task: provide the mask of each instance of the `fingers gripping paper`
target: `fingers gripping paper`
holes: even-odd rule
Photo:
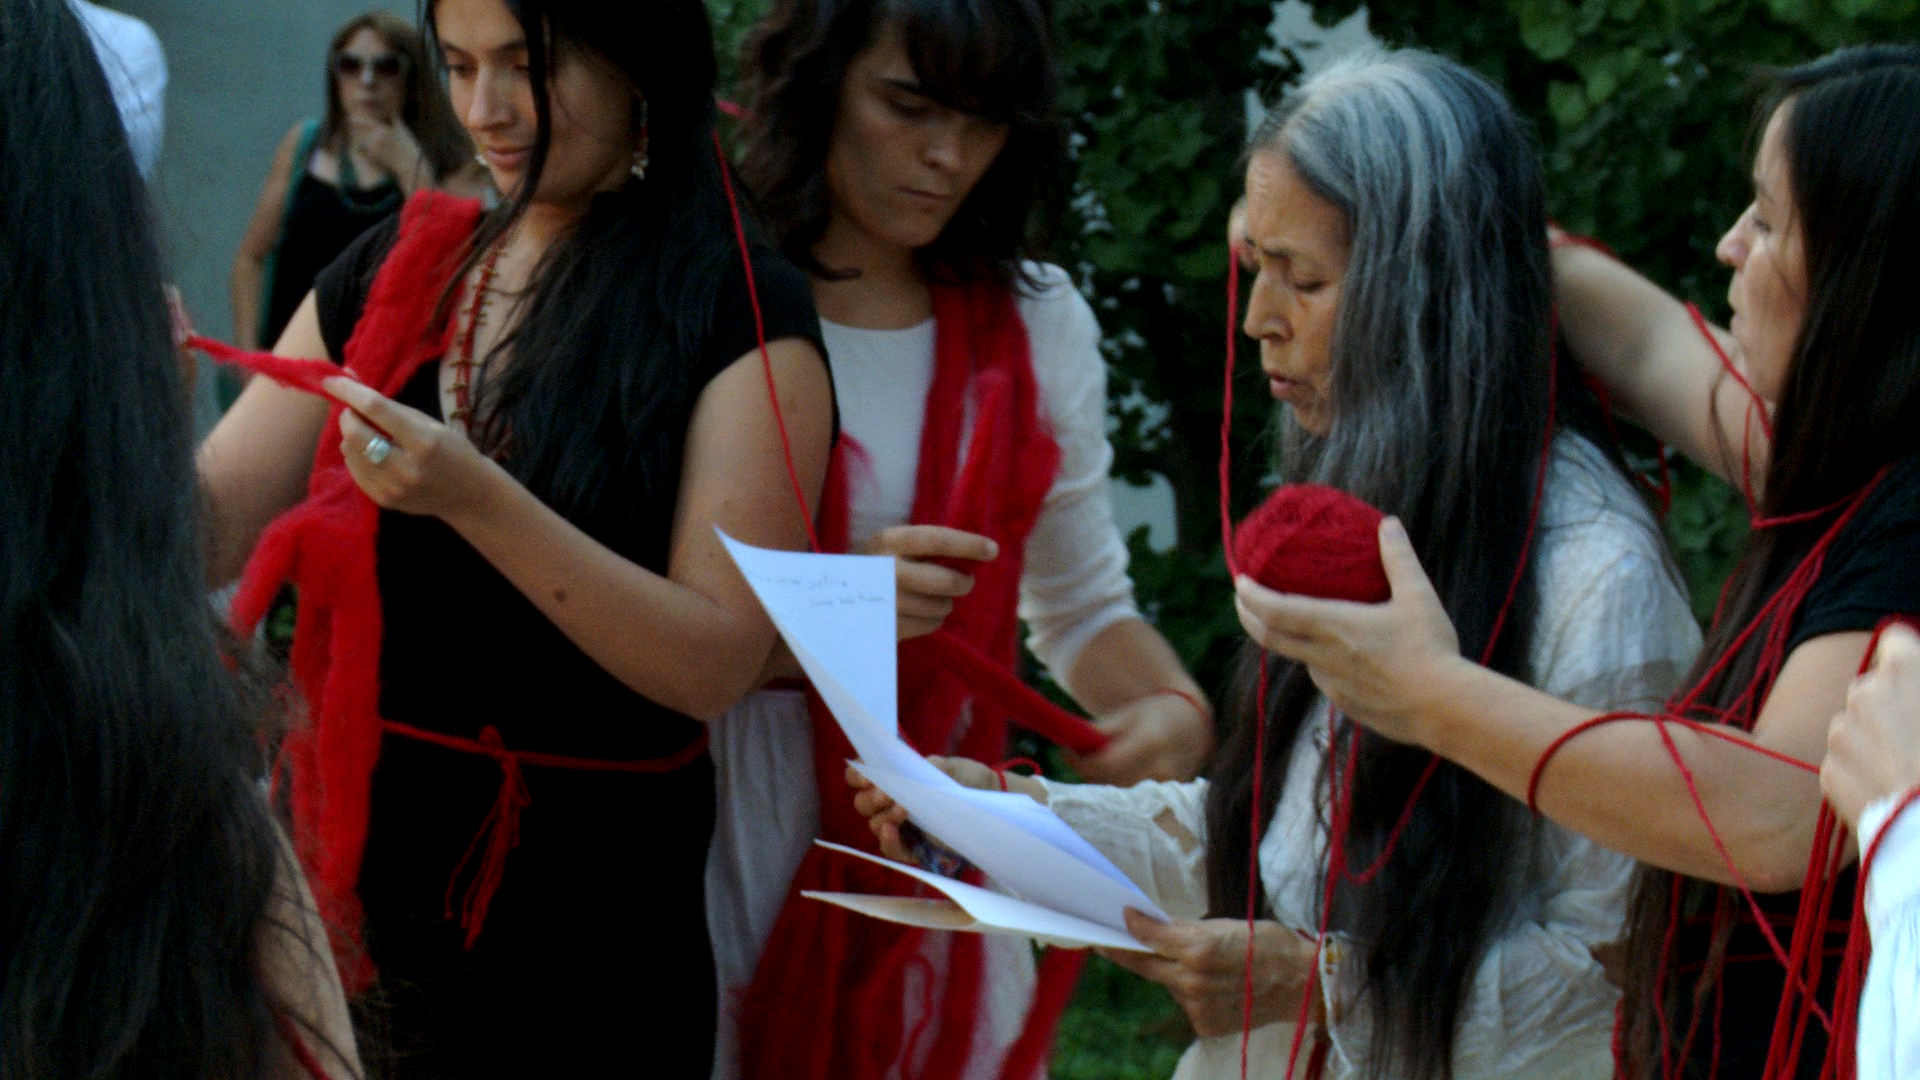
[[[899,904],[891,898],[821,894],[819,898],[879,917],[930,927],[1021,934],[1060,944],[1145,949],[1126,932],[1123,911],[1130,907],[1163,921],[1167,916],[1115,866],[1048,809],[1023,795],[971,790],[954,781],[899,738],[894,568],[891,557],[776,552],[743,544],[722,533],[720,539],[860,757],[855,766],[902,807],[917,826],[974,864],[1007,896],[896,865],[897,869],[940,890],[964,910],[969,926],[947,905]]]

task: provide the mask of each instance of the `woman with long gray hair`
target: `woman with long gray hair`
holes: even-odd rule
[[[1245,321],[1280,409],[1281,476],[1347,491],[1397,519],[1430,572],[1466,650],[1525,682],[1607,709],[1651,706],[1675,686],[1700,637],[1652,517],[1615,459],[1592,436],[1595,412],[1555,353],[1542,175],[1523,128],[1499,92],[1463,67],[1424,52],[1402,51],[1354,56],[1307,80],[1259,125],[1247,157],[1244,245],[1259,267]],[[1248,643],[1239,684],[1229,692],[1224,745],[1207,780],[1119,788],[1007,777],[1068,821],[1176,918],[1164,926],[1136,916],[1131,927],[1155,954],[1113,954],[1114,960],[1170,988],[1202,1037],[1182,1061],[1177,1077],[1238,1076],[1253,817],[1260,821],[1252,1062],[1258,1076],[1284,1076],[1297,1015],[1311,1018],[1300,1044],[1334,1077],[1608,1077],[1615,994],[1593,952],[1620,936],[1631,863],[1527,811],[1466,771],[1443,763],[1424,784],[1430,755],[1358,730],[1329,709],[1302,667],[1272,657],[1265,701],[1254,690],[1258,648]],[[1353,758],[1345,873],[1326,881],[1333,784]],[[881,791],[856,796],[885,845],[897,854],[899,813]],[[943,763],[963,783],[998,787],[998,778],[972,762]],[[1265,797],[1253,804],[1256,730],[1266,725]],[[1330,884],[1327,948],[1315,948]],[[1319,989],[1302,1005],[1316,961]]]

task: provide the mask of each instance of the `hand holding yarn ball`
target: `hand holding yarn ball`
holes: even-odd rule
[[[1282,486],[1236,527],[1232,541],[1237,571],[1275,591],[1365,603],[1388,601],[1392,593],[1381,561],[1378,534],[1383,515],[1371,505],[1345,492],[1320,485],[1294,484]]]
[[[1347,493],[1312,485],[1290,485],[1280,489],[1235,529],[1236,608],[1248,637],[1267,650],[1306,665],[1318,687],[1333,705],[1382,734],[1401,741],[1419,742],[1413,727],[1416,699],[1429,692],[1450,665],[1464,664],[1456,633],[1401,524]]]

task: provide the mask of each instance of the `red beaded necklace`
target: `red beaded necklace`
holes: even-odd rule
[[[455,407],[448,416],[449,422],[465,428],[471,413],[471,396],[472,374],[475,364],[474,353],[478,327],[490,296],[490,286],[505,245],[497,244],[489,253],[481,265],[468,307],[468,322],[460,338],[458,350],[452,364],[454,375],[452,389]]]

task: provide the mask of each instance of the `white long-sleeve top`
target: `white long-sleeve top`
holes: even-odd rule
[[[1599,710],[1656,707],[1678,683],[1700,645],[1699,632],[1650,513],[1595,447],[1575,436],[1557,442],[1537,542],[1539,605],[1530,658],[1536,687]],[[1475,976],[1457,1028],[1453,1071],[1457,1080],[1605,1078],[1613,1072],[1609,1043],[1616,994],[1590,950],[1620,937],[1632,861],[1542,819],[1531,851],[1515,853],[1522,899],[1512,924],[1493,940]],[[1050,805],[1175,918],[1206,917],[1207,781],[1142,784],[1127,788],[1045,782]],[[1326,849],[1324,804],[1315,806],[1316,771],[1324,771],[1329,713],[1323,701],[1300,730],[1275,818],[1259,845],[1261,879],[1277,921],[1305,932],[1318,927],[1319,898],[1313,885]],[[1358,1002],[1358,951],[1338,943],[1326,949],[1321,970],[1332,1044],[1328,1073],[1336,1078],[1359,1075],[1370,1051],[1372,1020]],[[1182,1059],[1176,1078],[1238,1078],[1240,1037],[1236,1034],[1196,1042]],[[1282,1077],[1294,1026],[1282,1022],[1255,1031],[1250,1064],[1252,1075]]]
[[[1884,832],[1866,883],[1865,905],[1873,952],[1857,1016],[1857,1080],[1907,1080],[1920,1075],[1920,809],[1911,809],[1889,822],[1897,797],[1891,796],[1871,803],[1861,815],[1859,833],[1861,849],[1866,850]]]

